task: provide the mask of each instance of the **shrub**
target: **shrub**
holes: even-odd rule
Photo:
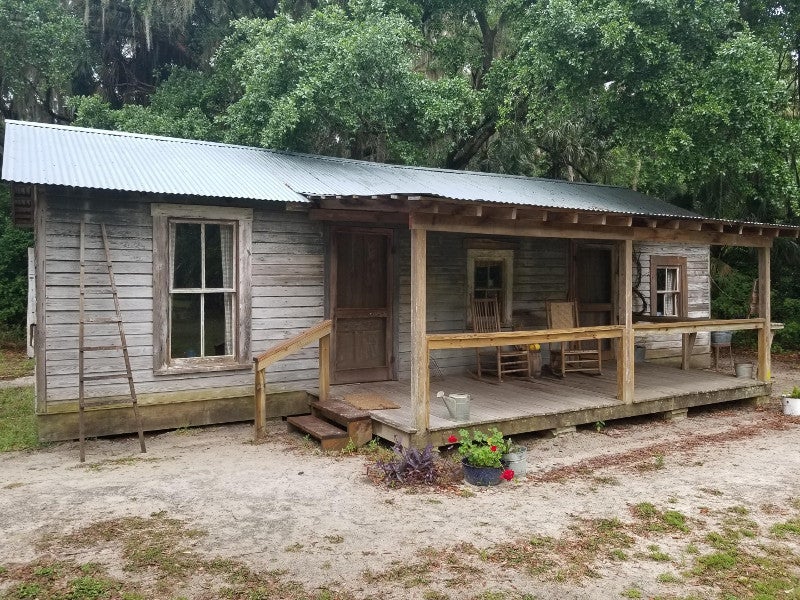
[[[422,450],[412,447],[405,447],[398,439],[392,448],[393,456],[387,460],[380,459],[375,462],[373,467],[368,468],[368,473],[374,478],[392,487],[403,485],[442,485],[455,482],[461,478],[459,465],[441,458],[430,443]]]

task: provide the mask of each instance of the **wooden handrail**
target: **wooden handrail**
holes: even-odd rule
[[[264,368],[292,354],[326,336],[331,334],[332,328],[332,320],[326,320],[276,345],[254,358],[255,368],[260,369]]]
[[[764,327],[765,320],[761,317],[751,319],[733,319],[729,320],[719,319],[710,319],[688,320],[669,322],[656,321],[652,322],[640,322],[634,323],[634,331],[638,335],[683,334],[710,331],[724,331],[760,329]]]
[[[619,325],[582,327],[574,328],[480,333],[471,332],[457,333],[440,333],[427,335],[428,350],[460,348],[472,348],[539,343],[572,341],[598,339],[612,339],[622,337],[624,327]]]
[[[332,320],[326,320],[276,345],[254,358],[255,378],[255,388],[254,393],[255,411],[254,415],[255,423],[254,440],[258,441],[264,437],[266,426],[267,401],[266,386],[266,368],[272,364],[292,354],[313,343],[319,341],[319,399],[323,401],[328,399],[330,387],[330,339],[332,331]]]

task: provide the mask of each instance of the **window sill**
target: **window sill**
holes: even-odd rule
[[[253,362],[247,363],[236,363],[181,365],[165,366],[160,368],[154,369],[154,375],[158,376],[167,375],[189,374],[198,373],[210,373],[230,371],[241,371],[246,370],[251,371],[253,367]]]

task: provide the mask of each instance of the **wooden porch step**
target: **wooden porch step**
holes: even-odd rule
[[[371,440],[373,435],[371,418],[369,412],[355,407],[341,400],[335,399],[324,401],[318,401],[311,404],[312,415],[340,425],[347,429],[348,436],[358,448]]]
[[[347,432],[324,420],[318,418],[312,415],[303,415],[299,416],[291,416],[287,418],[287,425],[291,431],[293,429],[303,432],[316,439],[320,442],[322,449],[327,451],[344,449],[347,445],[350,439]]]

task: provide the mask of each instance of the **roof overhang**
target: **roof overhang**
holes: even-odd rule
[[[593,239],[677,242],[756,247],[770,247],[776,237],[800,239],[800,227],[686,216],[658,215],[570,209],[547,208],[522,205],[457,200],[419,195],[393,195],[368,196],[309,196],[315,207],[308,207],[311,217],[316,220],[362,222],[378,224],[408,224],[410,228],[434,231],[538,237],[565,237]]]

